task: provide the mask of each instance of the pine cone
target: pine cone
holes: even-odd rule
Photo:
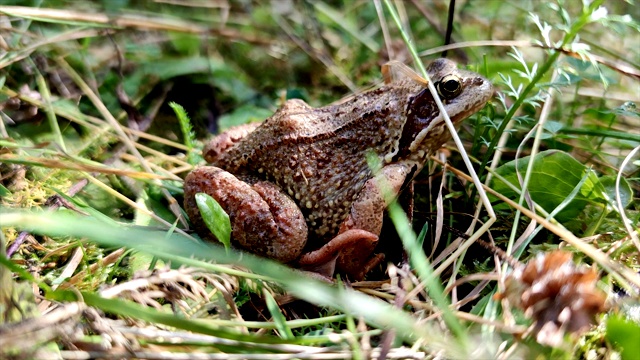
[[[506,289],[504,294],[512,304],[524,310],[525,315],[534,319],[535,325],[533,330],[539,343],[552,346],[557,346],[562,344],[565,332],[579,334],[590,327],[594,322],[595,316],[606,309],[605,302],[606,298],[603,292],[596,288],[598,276],[594,268],[578,267],[573,263],[571,253],[558,250],[548,253],[540,254],[526,265],[521,265],[505,280]]]

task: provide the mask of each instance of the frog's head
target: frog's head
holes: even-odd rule
[[[405,113],[406,117],[401,136],[397,144],[398,151],[393,155],[393,159],[385,159],[389,161],[398,161],[423,162],[427,155],[442,146],[450,137],[442,116],[428,88],[423,86],[408,96]],[[431,63],[427,70],[450,118],[455,125],[481,109],[493,94],[493,87],[489,81],[476,73],[469,71],[458,69],[456,63],[446,59],[438,59]]]

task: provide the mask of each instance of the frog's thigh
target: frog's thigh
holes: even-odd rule
[[[232,228],[232,239],[242,247],[254,253],[284,262],[289,262],[297,258],[301,253],[306,243],[308,230],[302,213],[292,200],[275,185],[267,182],[258,182],[250,184],[219,168],[210,166],[197,168],[185,178],[185,208],[194,226],[199,233],[208,233],[206,227],[195,202],[195,194],[203,192],[213,197],[229,215]]]

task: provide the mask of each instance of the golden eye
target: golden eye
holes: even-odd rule
[[[456,97],[461,93],[462,89],[461,79],[455,75],[447,75],[442,78],[442,80],[436,83],[436,87],[438,92],[441,97],[448,100]]]

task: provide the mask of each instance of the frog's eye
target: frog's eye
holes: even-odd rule
[[[461,79],[455,75],[446,75],[442,80],[435,84],[438,92],[441,97],[448,100],[456,97],[461,93],[462,89]]]

